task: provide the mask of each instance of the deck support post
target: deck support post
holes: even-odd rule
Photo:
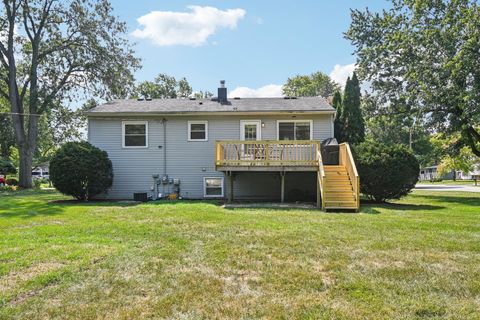
[[[321,203],[321,192],[320,188],[321,188],[319,180],[319,173],[317,173],[317,187],[316,198],[316,202],[317,208],[322,209],[323,209]]]
[[[228,203],[232,203],[234,200],[234,174],[231,172],[227,172],[228,179],[229,185],[228,197],[227,199]]]
[[[281,203],[284,203],[284,200],[285,196],[284,198],[285,184],[285,172],[280,172],[281,182]]]

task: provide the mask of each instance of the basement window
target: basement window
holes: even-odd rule
[[[188,141],[208,141],[208,121],[188,121]]]
[[[279,120],[277,123],[277,134],[278,140],[312,140],[312,120]]]
[[[122,148],[148,148],[148,121],[122,121]]]
[[[223,183],[223,178],[215,177],[205,177],[204,180],[204,197],[223,197],[224,192],[223,189],[224,181]]]

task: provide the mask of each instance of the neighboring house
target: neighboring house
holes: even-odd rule
[[[431,166],[420,168],[419,176],[419,180],[422,181],[429,181],[437,179],[437,173],[438,165],[435,165]]]
[[[458,178],[464,180],[471,180],[480,179],[480,163],[476,163],[473,167],[473,170],[468,172],[461,172],[461,170],[458,174]]]
[[[432,166],[424,167],[420,169],[419,178],[420,181],[432,181],[436,179],[449,180],[453,180],[454,178],[454,173],[452,172],[448,172],[443,174],[439,177],[438,169],[438,165],[434,165]]]
[[[45,163],[35,167],[32,171],[32,178],[35,179],[49,179],[49,163]]]
[[[480,163],[475,165],[473,170],[469,172],[455,171],[447,172],[443,174],[439,177],[438,169],[438,165],[428,166],[430,167],[424,167],[420,169],[419,180],[422,181],[431,181],[436,179],[449,180],[454,180],[454,173],[456,179],[467,180],[473,180],[480,177]]]
[[[132,198],[133,193],[147,193],[154,199],[174,193],[180,197],[191,199],[220,198],[249,200],[300,201],[316,200],[326,208],[358,208],[358,177],[347,144],[340,145],[340,166],[324,166],[319,164],[320,141],[333,137],[335,109],[322,97],[294,98],[239,98],[227,99],[227,90],[222,83],[218,91],[218,97],[213,99],[175,99],[117,100],[103,104],[87,112],[88,118],[88,140],[94,145],[106,151],[113,164],[114,176],[113,187],[102,197],[117,199]],[[328,175],[334,175],[334,193],[321,196],[326,189]],[[318,183],[323,184],[323,188],[317,188]]]

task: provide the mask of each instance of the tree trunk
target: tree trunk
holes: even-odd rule
[[[29,116],[28,125],[27,123],[28,131],[26,135],[25,130],[24,115],[16,114],[13,117],[13,123],[16,135],[17,145],[19,152],[19,187],[24,188],[32,188],[32,172],[33,156],[36,148],[38,131],[38,116]]]
[[[32,188],[32,170],[33,154],[28,146],[23,146],[19,151],[20,158],[19,169],[19,187],[24,188]]]

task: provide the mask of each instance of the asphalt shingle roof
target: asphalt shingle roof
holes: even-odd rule
[[[155,114],[181,114],[186,113],[231,112],[249,112],[253,113],[258,112],[332,112],[336,110],[322,97],[300,97],[295,99],[273,98],[253,98],[229,99],[228,104],[224,104],[208,99],[191,100],[187,99],[154,99],[150,101],[145,100],[141,101],[132,99],[128,100],[114,100],[101,105],[87,112],[87,115],[92,116],[106,114],[112,115],[113,113],[124,114],[150,113]]]

